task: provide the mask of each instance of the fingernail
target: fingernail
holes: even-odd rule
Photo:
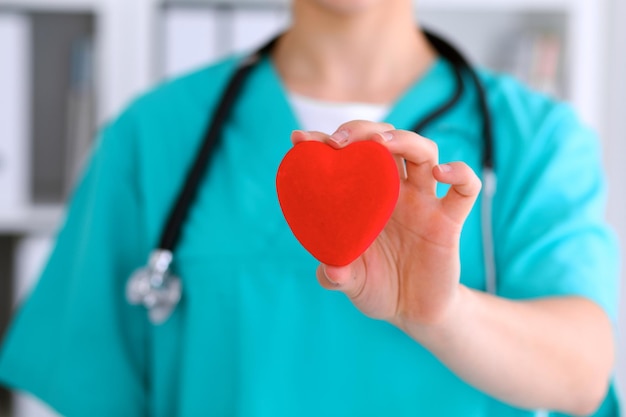
[[[342,145],[346,143],[348,141],[349,133],[347,130],[343,129],[337,131],[330,136],[330,140],[331,139],[338,144]]]
[[[453,170],[452,166],[448,164],[442,164],[438,166],[442,173],[443,172],[445,173],[450,172]]]
[[[388,142],[389,141],[393,139],[393,135],[392,132],[388,131],[384,132],[381,132],[380,134],[384,141]]]
[[[331,279],[328,275],[326,269],[326,265],[322,265],[322,267],[324,274],[326,278],[331,284],[335,286],[339,286],[339,284]]]

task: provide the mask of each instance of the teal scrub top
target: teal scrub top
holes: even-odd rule
[[[130,273],[144,264],[155,245],[221,93],[239,58],[233,57],[165,84],[137,99],[121,116],[104,128],[81,181],[73,195],[57,244],[34,292],[19,311],[6,338],[0,359],[0,379],[9,386],[32,392],[68,417],[79,416],[245,416],[252,417],[333,416],[530,416],[534,413],[505,405],[463,382],[424,348],[392,325],[364,317],[343,294],[322,289],[315,280],[316,261],[296,242],[281,213],[275,190],[275,175],[281,159],[291,146],[289,133],[299,127],[273,63],[265,57],[252,72],[223,130],[222,138],[183,230],[173,267],[184,283],[182,299],[170,320],[159,326],[150,325],[144,308],[127,304],[124,288]],[[616,320],[618,272],[616,242],[604,220],[605,186],[597,138],[579,122],[571,108],[531,92],[512,79],[480,71],[493,117],[499,189],[494,199],[493,220],[499,295],[514,299],[580,294],[598,303]],[[481,121],[475,88],[468,81],[462,101],[422,133],[438,143],[441,161],[465,160],[479,175],[482,148]],[[450,66],[441,59],[396,102],[385,121],[405,130],[450,97],[455,87]],[[485,289],[479,201],[464,226],[461,241],[462,283],[474,289]],[[617,402],[612,388],[598,416],[617,416]]]

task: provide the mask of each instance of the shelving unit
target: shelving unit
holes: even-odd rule
[[[54,205],[42,205],[30,206],[23,210],[4,213],[0,217],[0,235],[11,235],[15,236],[35,234],[42,234],[51,235],[56,231],[57,227],[64,215],[64,205],[60,204]]]
[[[444,34],[464,49],[473,60],[480,65],[500,70],[510,69],[511,63],[505,59],[501,42],[520,33],[552,33],[559,41],[557,77],[557,94],[572,102],[585,120],[600,132],[608,148],[620,148],[614,144],[621,139],[617,132],[609,136],[605,114],[606,77],[605,64],[608,54],[605,47],[608,6],[612,0],[417,0],[416,15],[422,23]],[[283,13],[274,23],[277,30],[287,24],[289,0],[0,0],[0,13],[21,13],[33,16],[73,16],[90,21],[94,50],[95,125],[100,126],[120,112],[131,99],[167,76],[175,76],[204,62],[208,55],[198,54],[185,58],[172,51],[181,51],[175,35],[185,36],[172,23],[171,16],[217,9],[225,13],[233,13],[237,10]],[[35,235],[53,235],[64,213],[63,198],[35,205],[37,198],[11,210],[0,209],[0,298],[0,305],[12,305],[6,298],[11,292],[14,265],[13,256],[20,240]],[[235,42],[214,54],[224,54],[238,48],[247,48],[262,41],[256,32],[250,42]],[[614,178],[624,178],[626,171],[616,158],[608,159],[608,170]],[[613,199],[612,212],[621,212],[621,199]],[[8,311],[0,312],[0,333],[7,318]],[[261,30],[263,38],[273,31],[267,24]],[[64,98],[57,91],[55,97],[60,106],[65,106]],[[224,34],[232,32],[222,21],[220,29]],[[621,225],[620,234],[626,237],[626,225]],[[205,26],[203,30],[210,32],[212,27]],[[65,146],[61,140],[56,147]],[[3,400],[0,392],[0,411]],[[620,371],[626,376],[626,368]]]
[[[601,131],[604,121],[602,117],[604,110],[602,106],[602,82],[604,75],[602,64],[606,59],[605,42],[605,28],[603,24],[606,20],[608,2],[587,0],[513,0],[504,2],[496,0],[425,0],[419,3],[424,11],[429,12],[457,14],[472,11],[484,13],[495,13],[502,17],[514,15],[524,18],[532,26],[534,21],[545,16],[559,16],[562,20],[557,29],[562,37],[566,51],[563,66],[568,69],[565,75],[569,93],[568,98],[575,106],[585,121]],[[455,28],[477,28],[481,31],[489,31],[493,24],[497,24],[497,19],[492,19],[491,24],[481,25],[465,25],[448,28],[453,33]],[[467,45],[468,52],[473,49],[471,45]]]
[[[76,170],[90,142],[94,127],[90,127],[95,111],[92,83],[91,41],[97,37],[96,17],[101,4],[87,1],[12,1],[0,0],[0,24],[5,29],[0,40],[0,52],[5,54],[0,72],[4,77],[14,75],[16,79],[2,79],[0,105],[2,109],[0,137],[0,181],[2,192],[0,199],[0,330],[1,338],[16,300],[15,294],[24,292],[26,287],[39,272],[43,262],[43,251],[36,256],[29,242],[39,241],[49,242],[54,234],[63,215],[65,200],[72,186]],[[45,416],[37,405],[21,396],[13,396],[15,413],[19,416]],[[10,404],[8,392],[3,390],[0,394],[0,410],[7,410]]]
[[[103,1],[95,0],[19,0],[0,0],[0,8],[5,10],[10,9],[29,12],[35,11],[48,12],[92,12],[100,7]]]

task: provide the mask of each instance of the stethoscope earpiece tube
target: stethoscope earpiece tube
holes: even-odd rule
[[[463,83],[461,70],[465,70],[470,76],[477,90],[480,111],[482,119],[483,150],[482,161],[483,168],[489,168],[494,169],[494,139],[491,114],[489,109],[485,90],[476,72],[459,50],[448,41],[427,30],[423,30],[424,34],[437,52],[452,64],[455,75],[457,86],[455,93],[449,102],[440,108],[434,111],[418,124],[414,130],[419,133],[423,130],[426,125],[441,115],[454,106],[459,99],[463,92]]]
[[[482,156],[482,177],[483,186],[480,204],[482,244],[485,273],[485,291],[491,294],[497,294],[497,277],[494,238],[492,221],[493,201],[497,187],[497,178],[495,172],[494,141],[493,126],[491,115],[488,105],[485,89],[476,72],[456,47],[429,31],[424,31],[425,36],[437,51],[452,64],[455,75],[456,85],[456,92],[450,100],[421,121],[413,130],[419,133],[431,122],[454,106],[462,94],[464,85],[461,71],[465,70],[470,76],[472,81],[476,88],[482,120],[483,151]]]
[[[450,46],[439,37],[428,31],[424,30],[424,34],[428,40],[439,53],[451,62],[454,73],[455,81],[455,90],[451,98],[438,108],[435,109],[415,125],[411,130],[419,134],[430,124],[440,117],[456,105],[462,96],[464,91],[464,85],[461,71],[461,67],[465,61],[462,59],[460,65],[458,60],[453,60],[448,56],[450,56],[449,52],[443,53],[445,46]],[[454,48],[445,48],[450,49],[454,50]]]
[[[259,51],[244,59],[229,82],[221,99],[214,116],[206,133],[199,152],[191,168],[188,173],[183,187],[169,216],[158,247],[173,253],[179,239],[182,227],[195,198],[208,165],[210,158],[218,144],[222,127],[226,122],[248,74],[261,57],[264,49],[272,46],[274,40]]]
[[[497,290],[496,263],[495,254],[494,235],[492,221],[493,200],[497,186],[497,178],[492,167],[483,166],[482,180],[483,184],[481,202],[481,222],[482,228],[481,232],[482,236],[483,253],[485,273],[485,291],[490,294],[496,294]]]

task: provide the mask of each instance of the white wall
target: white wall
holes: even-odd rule
[[[626,27],[624,23],[626,19],[626,0],[612,0],[610,4],[609,16],[608,49],[606,67],[606,83],[605,87],[607,92],[606,138],[605,156],[610,184],[609,219],[615,227],[620,237],[622,248],[622,263],[626,267],[626,215],[626,187],[623,182],[626,177],[626,65]],[[626,269],[623,266],[621,295],[622,299],[618,340],[618,353],[617,374],[622,396],[626,401]]]

